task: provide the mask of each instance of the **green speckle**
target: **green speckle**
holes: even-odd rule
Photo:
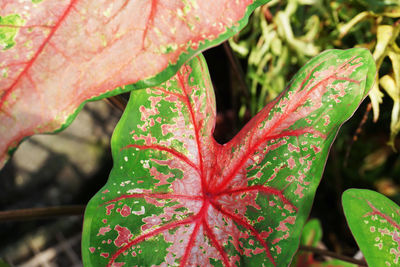
[[[8,76],[8,68],[6,67],[7,68],[3,68],[1,72],[1,76],[4,78],[7,78]]]
[[[179,212],[185,212],[188,210],[186,208],[182,207],[178,208],[174,211]]]
[[[168,44],[170,45],[162,46],[161,48],[161,52],[164,54],[168,54],[174,52],[176,49],[177,51],[178,46],[175,44]]]
[[[29,40],[25,42],[24,45],[26,47],[30,49],[34,48],[33,47],[33,41],[31,40]]]
[[[103,13],[104,16],[108,18],[111,16],[112,6],[112,5],[108,7]]]
[[[106,47],[107,45],[107,39],[105,35],[103,34],[100,35],[102,45],[104,46],[102,47]]]
[[[184,0],[184,2],[183,0],[185,7],[184,5],[183,12],[186,16],[189,12],[190,12],[192,7],[191,8],[191,4]]]
[[[2,50],[6,50],[12,48],[15,44],[15,38],[20,28],[16,27],[8,27],[4,26],[6,27],[0,27],[0,47],[4,47],[3,48]],[[20,26],[24,25],[25,21],[21,18],[19,14],[12,14],[2,17],[0,15],[0,25]]]
[[[32,3],[37,4],[43,1],[44,0],[32,0]]]
[[[11,98],[14,102],[17,98],[17,97],[14,91],[13,93],[12,91],[11,96]]]

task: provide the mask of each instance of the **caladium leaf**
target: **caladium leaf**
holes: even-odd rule
[[[368,51],[363,49],[353,49],[345,51],[333,50],[320,54],[300,70],[284,93],[260,112],[229,142],[223,145],[217,143],[212,136],[215,122],[215,106],[213,90],[203,58],[199,57],[184,65],[174,77],[162,85],[140,91],[132,91],[130,101],[112,137],[112,150],[114,165],[107,183],[90,201],[85,212],[82,247],[83,261],[89,266],[205,266],[287,266],[298,246],[301,229],[309,211],[316,188],[320,180],[328,151],[340,125],[351,116],[372,85],[375,74],[374,62]]]
[[[349,189],[343,193],[342,200],[343,207],[347,222],[356,241],[369,266],[398,266],[400,262],[400,207],[386,197],[379,193],[370,190],[360,189]]]
[[[156,85],[170,78],[184,62],[198,52],[221,42],[240,30],[247,23],[248,17],[255,8],[269,0],[143,0],[139,1],[119,0],[96,0],[18,1],[2,0],[0,11],[0,167],[4,164],[8,153],[25,137],[37,133],[50,132],[68,126],[82,107],[82,102],[89,99],[93,100],[117,94],[124,91]],[[128,84],[133,86],[116,88]]]

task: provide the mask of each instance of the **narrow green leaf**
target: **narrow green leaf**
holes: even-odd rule
[[[383,195],[370,190],[360,189],[349,189],[343,193],[342,199],[343,207],[346,219],[355,239],[369,266],[377,267],[384,266],[399,266],[400,250],[400,207]]]
[[[316,247],[319,241],[320,242],[322,238],[322,227],[320,221],[317,219],[310,219],[305,225],[302,232],[301,239],[301,244],[304,245]]]
[[[316,247],[320,241],[322,237],[322,228],[320,223],[318,219],[312,219],[305,224],[301,235],[300,244],[301,245]],[[299,250],[296,254],[290,266],[292,267],[301,266],[308,266],[315,263],[312,253],[304,251]]]

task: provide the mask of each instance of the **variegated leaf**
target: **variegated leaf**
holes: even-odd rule
[[[39,133],[49,132],[62,129],[69,125],[79,111],[86,100],[96,100],[130,90],[156,85],[170,78],[184,62],[198,52],[223,41],[237,32],[247,23],[248,17],[255,8],[269,0],[141,0],[0,0],[0,169],[8,157],[7,152],[11,152],[24,137]],[[117,88],[129,84],[134,85]]]
[[[344,212],[349,226],[355,239],[369,266],[379,267],[382,266],[400,266],[400,207],[386,197],[379,193],[370,190],[362,189],[349,189],[343,193],[342,200]]]
[[[351,116],[372,85],[375,73],[373,60],[368,51],[360,48],[345,51],[333,50],[320,54],[299,71],[286,91],[251,120],[234,139],[223,145],[217,143],[212,136],[215,122],[215,109],[214,96],[206,65],[201,57],[196,58],[181,68],[177,75],[162,85],[141,91],[133,91],[127,108],[113,135],[112,146],[114,165],[109,180],[102,190],[89,202],[85,215],[83,235],[83,258],[85,263],[91,266],[208,266],[287,266],[298,246],[301,229],[307,216],[324,167],[328,151],[340,125]]]

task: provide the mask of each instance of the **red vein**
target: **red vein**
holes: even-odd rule
[[[367,200],[366,201],[369,206],[370,206],[373,211],[366,214],[363,216],[376,215],[381,216],[383,218],[390,224],[394,227],[398,229],[400,232],[400,225],[396,222],[390,217],[384,213],[383,213],[373,206],[371,202]]]
[[[191,248],[193,248],[196,236],[199,230],[201,220],[210,239],[220,252],[222,249],[216,241],[216,239],[205,220],[206,211],[210,204],[208,200],[206,200],[201,209],[197,214],[179,222],[170,223],[151,232],[143,235],[136,238],[120,249],[111,257],[107,266],[111,266],[114,261],[119,257],[119,255],[134,245],[152,236],[154,236],[166,230],[168,230],[181,225],[197,222],[191,236],[187,247],[186,247],[184,255],[179,266],[185,266],[190,254]],[[198,126],[196,123],[195,113],[192,106],[191,106],[189,97],[185,89],[185,85],[184,78],[179,71],[177,75],[179,85],[182,89],[185,95],[181,95],[158,88],[157,89],[161,91],[179,97],[185,104],[189,111],[191,120],[194,127],[195,135],[198,151],[199,163],[200,167],[196,166],[193,162],[184,155],[172,149],[158,145],[137,145],[131,144],[121,149],[133,148],[144,149],[154,149],[170,153],[185,162],[196,170],[200,172],[201,175],[203,194],[205,189],[205,184],[203,170],[203,162],[201,150],[201,145]],[[128,198],[138,198],[149,197],[161,199],[184,199],[205,201],[203,197],[197,196],[176,195],[170,194],[146,193],[142,194],[124,195],[104,203],[105,204]],[[229,266],[229,262],[226,255],[222,254],[225,263]],[[155,1],[153,0],[152,7]]]
[[[147,36],[148,30],[151,24],[153,23],[156,11],[157,1],[159,0],[151,0],[150,12],[148,18],[145,29],[144,30],[142,38],[142,49],[144,49],[145,48],[144,43]]]
[[[227,195],[237,194],[249,192],[254,191],[262,192],[270,195],[274,195],[278,197],[283,203],[288,205],[290,206],[297,211],[298,210],[296,206],[295,206],[284,196],[282,191],[271,187],[258,185],[253,185],[255,186],[250,186],[232,189],[233,190],[226,190],[216,194],[215,197],[219,197]]]
[[[307,128],[303,128],[294,130],[285,130],[278,134],[270,136],[267,136],[263,138],[260,138],[260,140],[254,144],[242,158],[242,159],[237,165],[231,174],[231,175],[225,177],[219,186],[215,187],[218,188],[222,188],[222,190],[226,188],[231,181],[237,174],[241,169],[245,163],[246,163],[250,156],[254,154],[254,153],[261,144],[274,139],[278,139],[289,136],[298,136],[303,135],[307,133],[313,134],[317,134],[322,138],[326,138],[326,135],[325,135],[318,131],[309,127],[305,127]]]
[[[266,252],[266,255],[275,267],[276,265],[275,261],[273,258],[269,250],[269,248],[265,241],[254,227],[244,220],[236,215],[226,210],[215,202],[211,202],[214,208],[221,212],[223,214],[230,218],[237,223],[251,232],[264,248]]]
[[[30,73],[29,74],[27,71],[26,76],[29,81],[33,86],[36,93],[39,94],[40,91],[38,87],[34,82],[32,77]]]
[[[71,60],[68,55],[65,54],[65,52],[58,48],[54,43],[49,41],[49,46],[50,46],[58,53],[67,60],[71,61]]]
[[[309,83],[307,82],[311,81],[309,80],[312,74],[313,75],[315,72],[316,68],[320,66],[321,64],[325,62],[326,61],[323,61],[319,63],[315,66],[314,66],[303,80],[300,86],[300,89],[298,90],[302,90],[306,88],[304,86],[306,86],[307,88],[307,86]],[[306,81],[308,84],[306,85]]]
[[[335,74],[330,75],[331,76],[326,77],[312,86],[313,87],[306,92],[300,100],[296,102],[296,105],[289,110],[285,111],[285,113],[281,116],[279,120],[276,121],[258,142],[257,142],[247,150],[247,153],[243,156],[241,161],[237,165],[231,173],[225,177],[217,188],[221,188],[224,189],[240,170],[246,162],[251,155],[256,151],[258,146],[267,141],[275,138],[271,137],[268,137],[269,132],[270,133],[280,124],[301,105],[308,99],[309,95],[320,86],[327,82],[334,77],[337,80],[343,80],[352,82],[356,83],[360,83],[359,81],[355,80],[345,77],[340,77],[336,76],[336,73],[352,60],[347,61],[339,67]],[[282,133],[275,136],[284,137],[285,130]],[[287,133],[293,132],[293,134],[296,130],[288,131]],[[307,77],[309,78],[311,76],[311,72]],[[316,69],[314,68],[310,71],[312,72]],[[304,86],[304,82],[301,85],[302,88]]]
[[[308,133],[311,134],[316,134],[320,136],[322,138],[326,138],[326,135],[316,130],[311,127],[304,127],[306,128],[302,128],[293,130],[287,130],[283,131],[279,134],[269,136],[259,143],[261,143],[274,139],[279,139],[284,137],[293,136],[297,136],[297,137]]]
[[[199,172],[200,171],[198,167],[187,157],[183,154],[173,149],[159,145],[151,144],[153,145],[141,145],[131,144],[126,146],[121,149],[122,150],[130,148],[137,148],[143,150],[154,149],[152,150],[164,151],[169,153],[173,155],[181,160],[186,163],[194,169]]]
[[[48,42],[53,36],[62,23],[70,12],[77,0],[71,0],[71,2],[55,25],[54,25],[53,29],[47,37],[39,47],[38,49],[32,58],[28,63],[27,66],[16,78],[13,84],[7,89],[5,91],[1,97],[0,102],[0,111],[6,100],[14,89],[16,88],[16,85],[21,78],[23,76],[24,76],[31,67],[41,53]]]
[[[197,214],[188,218],[183,220],[170,223],[160,227],[146,234],[144,234],[134,239],[130,242],[121,248],[114,254],[112,256],[109,261],[107,265],[107,267],[111,267],[114,262],[122,253],[136,244],[150,237],[155,236],[167,230],[183,225],[190,224],[197,220],[198,220]]]
[[[215,235],[205,219],[203,219],[203,226],[206,234],[209,238],[211,241],[211,242],[216,248],[222,257],[223,259],[224,264],[226,267],[230,267],[231,266],[228,258],[225,251],[221,245],[219,243]]]
[[[193,248],[196,236],[197,236],[199,228],[200,228],[200,224],[199,220],[196,224],[194,229],[191,235],[187,246],[186,247],[184,255],[182,258],[179,266],[182,267],[184,267],[186,264],[190,253],[192,248]]]
[[[187,98],[183,95],[178,93],[172,92],[160,87],[156,87],[155,89],[154,87],[154,90],[158,90],[163,92],[164,93],[168,95],[172,95],[177,97],[187,105],[189,105],[187,101]]]
[[[332,77],[338,80],[348,81],[352,83],[360,84],[360,81],[346,77],[342,77],[334,76]]]
[[[195,239],[197,235],[200,225],[200,220],[198,220],[193,231],[186,247],[185,252],[180,263],[180,267],[184,267],[185,266],[188,259],[190,253],[194,245]],[[203,205],[198,214],[196,214],[196,217],[199,219],[201,218],[204,219],[206,213],[209,206],[209,202],[208,201],[205,203],[203,203]]]
[[[195,114],[192,105],[190,104],[190,100],[188,95],[185,89],[184,77],[182,76],[181,72],[178,72],[177,75],[179,84],[186,96],[187,105],[190,115],[192,123],[194,128],[196,141],[197,145],[198,155],[199,159],[201,183],[203,192],[204,195],[205,193],[206,187],[204,175],[203,162],[203,158],[201,150],[201,143],[199,135],[199,131],[196,118],[195,119]]]

